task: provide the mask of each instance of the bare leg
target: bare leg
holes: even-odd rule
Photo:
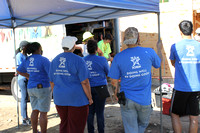
[[[41,129],[41,133],[46,133],[47,131],[47,112],[40,112],[40,117],[39,121]]]
[[[37,110],[33,110],[31,116],[31,124],[33,129],[33,133],[37,133],[38,117],[39,111]]]
[[[182,132],[182,128],[180,119],[179,115],[177,115],[173,113],[172,112],[171,116],[173,129],[175,133],[181,133]]]
[[[198,116],[190,116],[192,115],[189,116],[190,120],[189,133],[197,133],[198,131]]]

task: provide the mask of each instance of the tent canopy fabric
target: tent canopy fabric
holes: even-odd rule
[[[86,22],[96,21],[110,19],[132,15],[147,13],[147,12],[154,13],[159,13],[159,0],[147,0],[143,1],[139,0],[0,0],[0,28],[7,28],[26,27],[30,27],[47,25],[64,24],[68,24]]]

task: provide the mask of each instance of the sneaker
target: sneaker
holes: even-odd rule
[[[22,125],[31,125],[31,121],[28,119],[24,120],[22,120]]]

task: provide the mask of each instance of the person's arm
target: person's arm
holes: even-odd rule
[[[119,79],[112,79],[111,77],[111,83],[114,88],[115,86],[114,95],[115,98],[118,102],[118,99],[117,94],[119,90],[118,91],[119,87],[118,89]]]
[[[81,84],[86,95],[89,101],[89,105],[91,105],[93,102],[91,92],[90,84],[88,79],[87,79],[83,81],[82,80]]]
[[[54,84],[54,82],[50,82],[50,84],[52,92],[53,92]]]
[[[169,58],[171,62],[172,66],[176,67],[175,66],[176,58],[175,54],[176,52],[175,44],[174,43],[171,47],[170,52],[170,57]]]
[[[112,52],[110,46],[110,45],[111,44],[107,43],[105,44],[107,48],[105,52],[103,53],[106,54],[106,57],[108,61],[112,61],[113,59],[110,54]]]
[[[75,49],[82,51],[80,52],[83,53],[83,50],[81,46],[77,45],[75,45]]]
[[[107,60],[112,62],[113,61],[113,57],[109,54],[108,53],[109,58]]]
[[[175,60],[170,60],[173,67],[174,66],[175,68]]]
[[[99,48],[97,48],[98,57],[99,56],[103,56],[104,57],[102,50]]]
[[[17,70],[17,73],[27,78],[28,80],[29,78],[29,74],[28,73],[24,73],[20,72]]]

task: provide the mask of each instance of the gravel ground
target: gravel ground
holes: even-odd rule
[[[9,89],[4,89],[2,90],[0,86],[0,133],[22,133],[20,132],[27,133],[32,133],[31,126],[22,126],[19,122],[19,127],[18,125],[17,104],[17,103],[12,96]],[[115,102],[112,101],[111,98],[108,98],[106,103],[105,112],[105,133],[124,133],[123,125],[122,123],[119,105]],[[48,132],[50,133],[54,133],[59,132],[59,126],[60,120],[58,116],[57,118],[57,114],[53,100],[52,100],[50,112],[48,114]],[[145,132],[146,133],[160,133],[160,108],[156,107],[155,107],[152,113],[150,123],[148,127]],[[163,133],[173,133],[171,125],[171,121],[170,116],[166,115],[162,115],[163,125]],[[185,132],[189,131],[187,129],[189,124],[188,121],[188,117],[183,117],[182,119],[181,117],[184,132]],[[31,110],[30,103],[28,103],[28,113],[30,117]],[[157,95],[156,97],[157,101],[159,99]],[[87,132],[87,128],[86,127],[85,132],[86,133]],[[21,119],[20,115],[19,117],[19,121]]]

